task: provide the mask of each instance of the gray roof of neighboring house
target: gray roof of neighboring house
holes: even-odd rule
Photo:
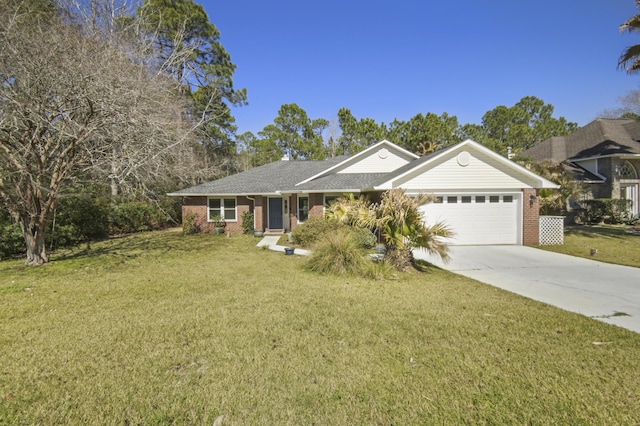
[[[598,119],[568,135],[550,138],[522,152],[521,156],[539,160],[549,159],[559,162],[567,160],[576,160],[601,156],[640,154],[640,122],[629,119]]]

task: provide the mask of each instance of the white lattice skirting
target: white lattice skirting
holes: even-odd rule
[[[564,245],[564,216],[539,216],[539,245]]]

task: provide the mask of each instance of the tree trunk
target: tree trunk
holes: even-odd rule
[[[413,256],[411,248],[406,247],[388,246],[385,256],[385,260],[387,261],[396,268],[401,271],[405,271],[409,269],[412,265],[413,260]]]
[[[48,258],[46,254],[45,237],[44,230],[37,225],[32,225],[27,221],[19,221],[24,235],[26,247],[26,265],[31,266],[37,266],[42,265],[48,262]]]

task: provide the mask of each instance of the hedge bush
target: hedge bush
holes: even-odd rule
[[[581,203],[586,222],[591,223],[605,223],[616,224],[625,222],[628,218],[628,211],[632,200],[618,199],[592,199],[583,201]]]
[[[82,242],[88,242],[107,238],[109,234],[109,217],[110,207],[108,198],[96,196],[88,193],[79,193],[60,198],[54,218],[50,223],[47,232],[48,248],[54,249],[73,245]]]
[[[109,235],[124,234],[148,230],[162,229],[178,223],[174,217],[181,208],[180,201],[168,197],[160,198],[157,203],[136,200],[132,201],[115,198],[100,191],[82,192],[78,191],[65,194],[59,199],[55,213],[48,225],[46,232],[46,250],[55,250],[60,248],[107,238]],[[24,255],[25,251],[24,237],[19,227],[5,210],[0,210],[0,259],[4,259]]]
[[[171,219],[168,215],[155,205],[144,201],[125,201],[113,205],[110,214],[110,234],[114,235],[161,229],[170,225]]]

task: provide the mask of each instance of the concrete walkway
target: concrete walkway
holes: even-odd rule
[[[609,264],[587,259],[564,255],[524,246],[451,246],[451,261],[447,264],[443,263],[439,257],[429,255],[423,251],[415,251],[416,258],[422,259],[442,268],[512,292],[536,300],[640,333],[640,268],[629,267]]]
[[[284,253],[286,246],[278,245],[278,242],[281,236],[265,236],[257,245],[257,247],[267,247],[268,249]],[[311,254],[310,251],[298,248],[295,247],[294,254],[307,256]]]

